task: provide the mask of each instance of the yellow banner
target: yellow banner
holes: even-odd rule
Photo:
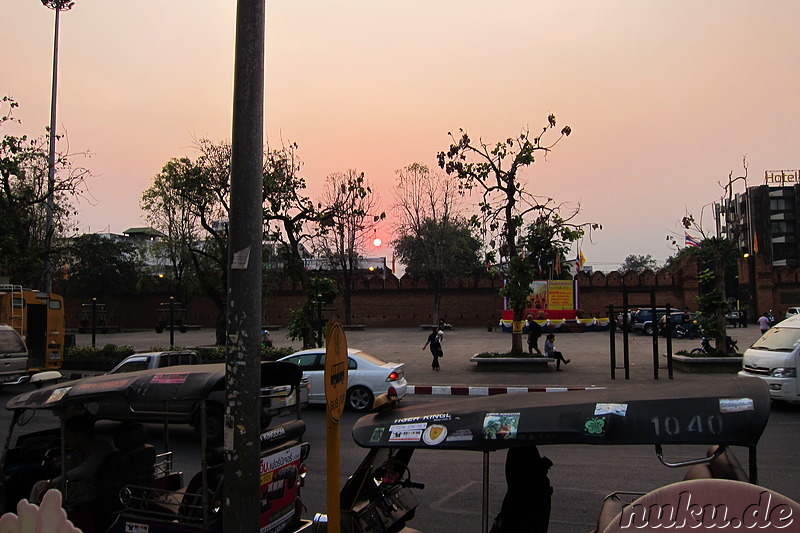
[[[548,283],[548,308],[551,310],[570,310],[574,309],[573,288],[573,280],[550,280]]]

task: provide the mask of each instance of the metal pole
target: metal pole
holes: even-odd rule
[[[623,359],[625,380],[630,380],[630,367],[629,336],[629,323],[627,318],[629,309],[628,294],[626,289],[623,289],[623,322],[624,326],[623,335]]]
[[[483,487],[482,510],[482,533],[488,533],[489,529],[489,451],[483,451]]]
[[[169,322],[170,334],[169,332],[170,340],[170,347],[175,346],[174,339],[174,329],[175,325],[174,316],[174,297],[170,296],[169,303]]]
[[[667,333],[666,337],[667,361],[668,379],[674,379],[673,373],[672,344],[672,333],[674,329],[672,324],[671,315],[671,308],[670,304],[667,304],[666,309],[666,321]]]
[[[49,295],[52,291],[52,241],[54,230],[54,200],[55,178],[56,130],[57,90],[58,57],[60,6],[56,5],[54,9],[55,13],[54,45],[53,54],[52,84],[51,99],[51,110],[49,137],[48,170],[46,209],[45,250],[43,270],[44,278],[44,291]]]
[[[92,313],[91,336],[92,342],[93,349],[96,345],[96,298],[92,298],[92,303],[91,305]]]
[[[614,306],[610,304],[608,308],[609,320],[610,344],[610,357],[611,379],[616,379],[616,343],[615,339],[616,327],[616,322],[614,314]]]
[[[659,379],[659,375],[658,368],[659,364],[658,357],[658,319],[656,305],[655,291],[653,289],[650,293],[650,300],[652,312],[653,338],[652,337],[653,357],[653,365],[654,379]]]
[[[228,263],[226,387],[227,395],[224,436],[225,457],[224,478],[235,481],[224,484],[224,506],[223,517],[226,531],[259,531],[260,507],[260,348],[262,277],[263,216],[262,207],[263,183],[263,127],[265,12],[265,0],[237,0],[232,130],[230,213],[228,237]]]

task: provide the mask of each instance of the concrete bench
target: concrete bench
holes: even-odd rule
[[[482,357],[472,356],[469,361],[477,364],[477,371],[514,372],[545,372],[549,370],[549,363],[554,363],[557,359],[538,356],[516,357]]]

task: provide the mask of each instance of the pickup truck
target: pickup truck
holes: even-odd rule
[[[16,385],[28,383],[32,383],[38,387],[49,381],[56,381],[62,377],[60,372],[52,370],[36,373],[29,372],[29,351],[24,341],[15,328],[5,324],[0,324],[0,388],[6,385]]]
[[[181,365],[198,365],[202,362],[195,351],[186,350],[175,352],[150,352],[131,355],[114,367],[108,374],[118,374],[171,367]],[[284,414],[295,408],[295,394],[290,394],[291,386],[277,386],[262,388],[262,427],[267,427],[274,416]],[[122,421],[155,422],[162,420],[163,416],[158,411],[164,408],[156,404],[150,405],[142,404],[133,409],[126,405],[117,405],[112,402],[106,402],[101,407],[103,417]],[[207,399],[207,417],[206,426],[207,438],[212,442],[220,442],[223,436],[224,420],[225,390],[211,392]],[[188,402],[177,399],[170,404],[170,423],[187,423],[199,431],[200,427],[199,412],[194,401]],[[309,379],[304,376],[300,384],[299,399],[301,407],[308,405]]]

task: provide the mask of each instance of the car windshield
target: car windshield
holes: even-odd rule
[[[387,362],[377,357],[362,351],[360,351],[353,355],[356,355],[366,361],[379,366],[386,364]]]
[[[14,331],[9,330],[0,331],[0,354],[19,353],[24,353],[26,350],[22,340],[18,334]]]
[[[127,362],[109,373],[115,374],[133,372],[141,370],[146,370],[148,367],[148,363],[147,359],[135,359]]]
[[[793,351],[800,343],[800,329],[796,328],[788,328],[774,327],[770,329],[759,339],[752,345],[752,349],[789,352]]]

